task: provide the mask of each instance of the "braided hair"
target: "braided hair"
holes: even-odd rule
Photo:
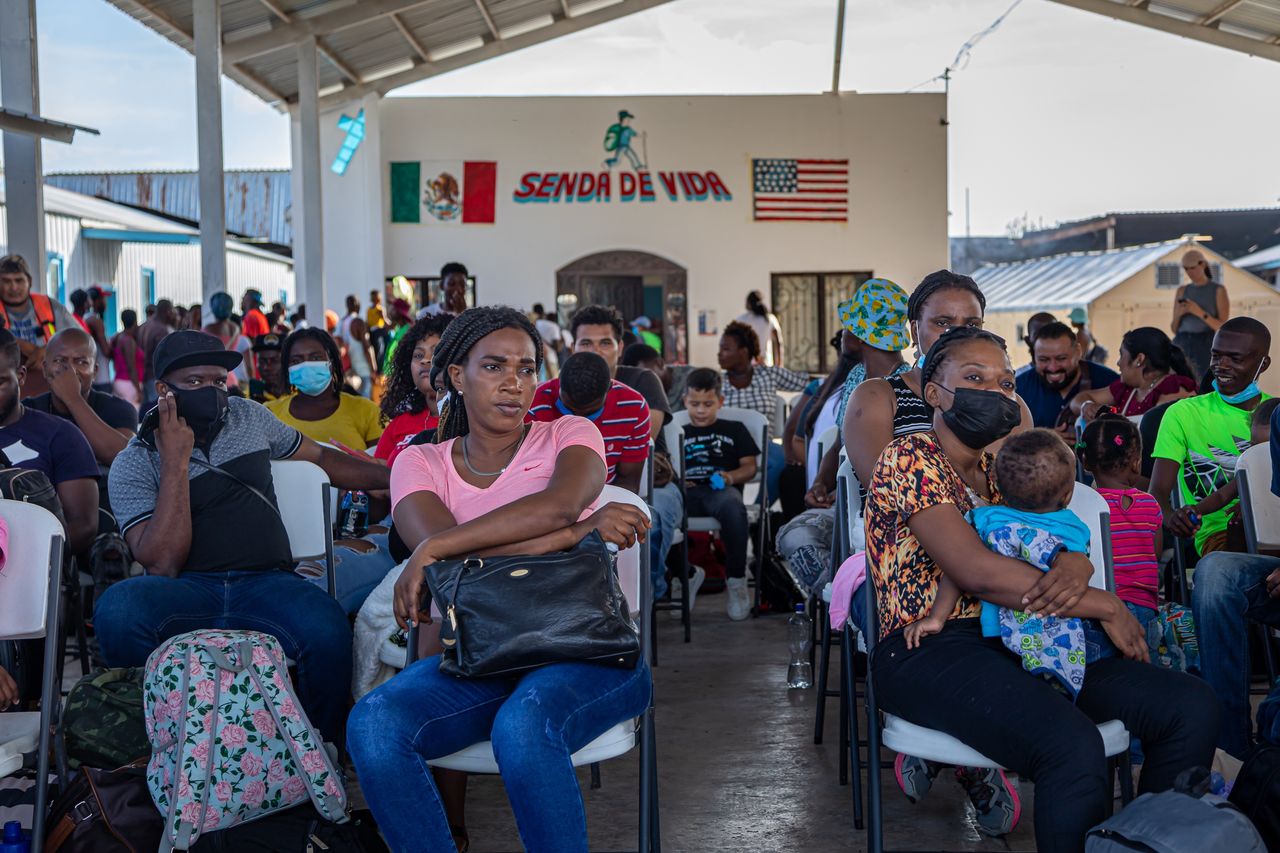
[[[1077,456],[1087,471],[1104,472],[1120,471],[1130,466],[1135,457],[1140,458],[1142,453],[1142,439],[1138,427],[1127,418],[1111,411],[1103,411],[1087,424],[1075,447]]]
[[[919,283],[909,296],[907,314],[908,320],[919,320],[925,303],[936,293],[945,290],[964,290],[970,292],[977,300],[984,315],[987,301],[980,288],[973,278],[943,269],[930,274]]]
[[[384,416],[389,419],[403,413],[419,413],[426,407],[426,399],[413,380],[412,367],[414,350],[421,341],[432,336],[441,337],[456,315],[443,312],[429,315],[419,320],[406,332],[394,352],[387,387],[380,404]]]
[[[286,377],[290,366],[291,351],[298,342],[304,340],[312,340],[318,342],[324,350],[330,365],[333,392],[338,393],[347,390],[344,386],[344,373],[340,352],[332,336],[326,331],[312,327],[296,329],[286,337],[282,346],[281,357],[281,365]]]
[[[949,329],[938,338],[928,352],[925,362],[921,370],[921,387],[922,397],[925,384],[930,382],[958,345],[974,341],[983,341],[993,343],[1007,352],[1006,342],[1003,338],[989,331],[969,326],[957,326]]]
[[[465,405],[451,379],[448,368],[452,365],[463,365],[476,344],[490,333],[509,328],[518,329],[526,333],[533,343],[535,351],[535,367],[540,370],[543,363],[544,351],[541,337],[523,312],[506,306],[469,308],[456,317],[445,330],[435,350],[430,376],[433,384],[443,388],[449,397],[440,413],[440,421],[436,431],[436,443],[442,443],[450,439],[466,435],[470,431]]]

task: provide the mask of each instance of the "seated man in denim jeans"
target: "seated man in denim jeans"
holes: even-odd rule
[[[736,622],[749,616],[750,602],[745,575],[749,528],[741,487],[757,473],[756,456],[762,451],[749,431],[741,422],[717,419],[724,402],[720,374],[709,368],[701,368],[690,373],[684,399],[691,423],[684,429],[684,470],[686,505],[689,516],[712,516],[720,523],[722,538],[727,551],[726,606],[729,617]]]
[[[340,488],[384,490],[389,487],[389,469],[315,444],[253,401],[226,395],[227,373],[242,360],[239,353],[225,350],[217,338],[197,331],[178,331],[161,340],[154,352],[159,402],[110,469],[110,495],[123,535],[148,574],[113,584],[97,603],[94,624],[102,652],[108,666],[142,666],[155,648],[171,636],[203,628],[254,630],[274,635],[297,666],[299,697],[312,722],[328,741],[338,738],[348,698],[352,661],[350,625],[340,605],[319,588],[287,571],[291,554],[288,537],[277,508],[269,464],[274,458],[316,462]]]

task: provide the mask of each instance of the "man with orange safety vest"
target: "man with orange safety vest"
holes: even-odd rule
[[[71,312],[59,302],[43,294],[32,292],[32,275],[25,259],[18,255],[8,255],[0,258],[0,316],[17,341],[27,373],[23,391],[29,397],[49,390],[43,371],[44,347],[58,331],[80,327]]]

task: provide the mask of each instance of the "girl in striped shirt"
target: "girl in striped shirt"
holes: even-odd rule
[[[1162,513],[1155,497],[1135,487],[1141,477],[1141,439],[1137,426],[1127,419],[1116,414],[1104,412],[1087,425],[1075,447],[1083,466],[1094,478],[1096,488],[1110,506],[1110,523],[1116,594],[1145,628],[1154,616],[1157,607],[1158,557],[1162,550]]]

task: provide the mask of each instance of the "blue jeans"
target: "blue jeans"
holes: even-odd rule
[[[93,623],[103,657],[109,667],[143,666],[154,649],[173,636],[200,629],[251,630],[271,634],[279,640],[286,656],[296,662],[298,696],[309,718],[327,741],[337,742],[350,691],[352,668],[352,633],[347,616],[335,600],[295,574],[276,570],[184,573],[176,578],[154,575],[131,578],[112,585],[96,603]]]
[[[458,678],[439,672],[439,655],[419,661],[361,699],[352,712],[348,725],[348,744],[367,801],[392,851],[455,850],[443,805],[426,762],[490,739],[524,847],[531,853],[587,851],[586,818],[580,787],[569,756],[618,723],[640,715],[647,707],[651,692],[651,674],[643,661],[633,670],[582,663],[552,664],[509,678]]]
[[[774,440],[769,448],[769,454],[766,466],[765,478],[767,486],[767,494],[770,505],[778,499],[781,475],[786,466],[786,462],[781,443]]]
[[[1218,746],[1235,757],[1243,758],[1251,743],[1252,727],[1249,687],[1248,619],[1244,615],[1249,603],[1247,593],[1249,588],[1264,581],[1271,572],[1280,569],[1280,558],[1227,552],[1212,552],[1200,558],[1194,572],[1192,606],[1200,648],[1201,674],[1217,695],[1221,707]]]
[[[666,579],[666,562],[675,532],[680,527],[683,505],[681,493],[679,488],[674,482],[654,489],[651,501],[652,511],[652,524],[649,535],[651,554],[651,570],[652,596],[655,600],[664,596],[669,588]]]
[[[357,613],[367,597],[396,565],[388,549],[388,534],[368,534],[363,539],[377,547],[365,553],[339,546],[334,549],[336,569],[335,586],[338,601],[348,615],[353,615]],[[327,592],[327,578],[324,574],[307,580]],[[317,564],[324,566],[325,560],[318,560]]]
[[[726,550],[726,573],[729,578],[745,578],[747,546],[750,533],[746,510],[742,494],[737,488],[731,487],[715,490],[705,484],[688,488],[686,492],[687,510],[690,517],[713,517],[721,524],[720,536]]]

